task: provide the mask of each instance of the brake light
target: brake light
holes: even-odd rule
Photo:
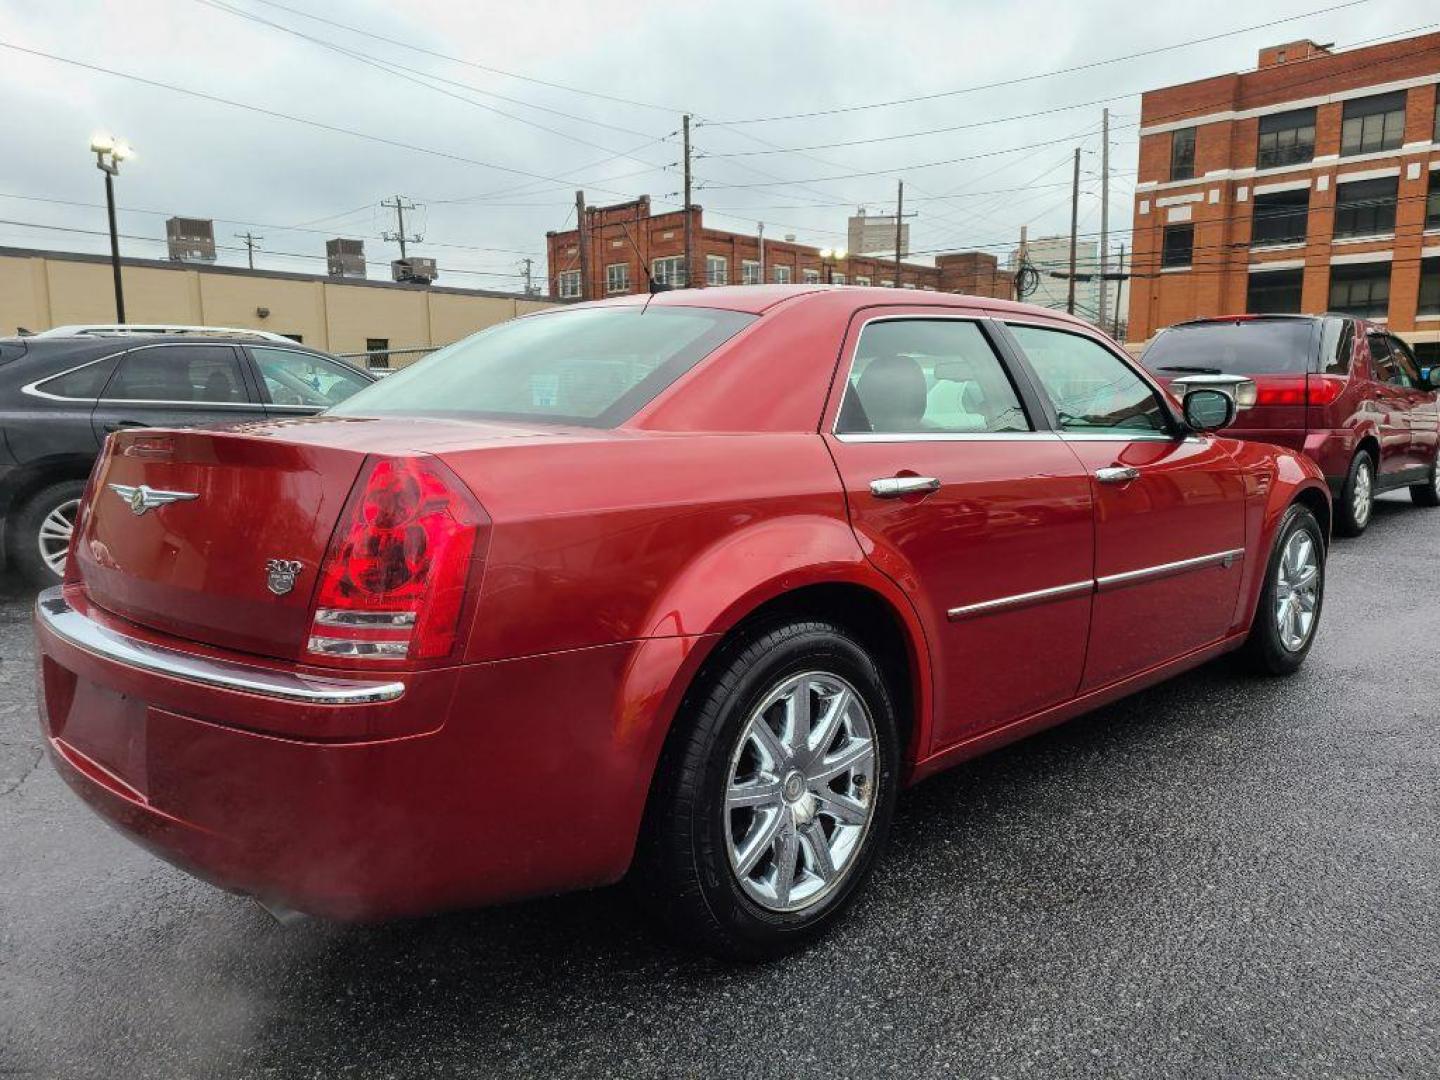
[[[453,652],[473,563],[483,552],[477,539],[490,519],[456,477],[441,462],[429,457],[372,458],[367,474],[346,507],[322,568],[308,648],[310,656],[349,660],[388,661],[442,658]]]
[[[1303,376],[1298,378],[1270,379],[1256,379],[1257,389],[1256,406],[1302,406],[1306,404],[1306,382]]]
[[[1335,401],[1344,391],[1346,382],[1343,377],[1328,375],[1310,376],[1308,383],[1308,403],[1312,405],[1326,405]]]

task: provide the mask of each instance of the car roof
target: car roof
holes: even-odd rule
[[[710,286],[702,289],[667,290],[650,295],[640,294],[595,301],[573,306],[596,307],[631,307],[649,304],[664,307],[706,307],[762,314],[783,305],[823,302],[847,304],[854,309],[878,306],[913,306],[944,307],[994,314],[1035,315],[1094,331],[1094,326],[1066,313],[1036,305],[973,295],[877,286],[801,285],[767,285]]]

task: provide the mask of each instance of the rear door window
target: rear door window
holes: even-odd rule
[[[975,322],[959,320],[904,319],[875,321],[865,326],[858,340],[854,361],[836,425],[837,434],[976,434],[1033,430],[1014,388],[993,348]]]
[[[103,395],[105,401],[228,404],[246,403],[249,398],[239,362],[234,349],[228,346],[192,345],[165,345],[138,348],[126,353]]]
[[[117,357],[113,355],[71,369],[37,383],[35,389],[47,395],[74,400],[93,401],[97,399],[114,371]]]
[[[1234,322],[1206,323],[1173,327],[1160,334],[1143,355],[1142,363],[1148,370],[1168,377],[1190,374],[1227,374],[1244,375],[1303,374],[1309,372],[1315,351],[1314,339],[1315,325],[1311,319],[1254,319]]]
[[[1372,365],[1377,380],[1392,385],[1404,385],[1402,372],[1392,354],[1390,339],[1384,333],[1371,333],[1367,335],[1370,349]]]

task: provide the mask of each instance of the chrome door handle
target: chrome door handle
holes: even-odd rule
[[[1098,482],[1106,484],[1123,484],[1137,479],[1140,474],[1137,468],[1126,466],[1114,466],[1097,469],[1094,476]]]
[[[878,498],[895,498],[913,494],[929,493],[938,490],[942,484],[936,477],[900,476],[871,480],[870,489],[873,495]]]

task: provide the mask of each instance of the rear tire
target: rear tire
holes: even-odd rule
[[[1313,513],[1301,504],[1292,505],[1281,520],[1243,655],[1252,671],[1273,676],[1288,676],[1298,670],[1307,657],[1319,627],[1324,597],[1326,551],[1324,535]]]
[[[1376,472],[1376,465],[1369,451],[1361,450],[1353,459],[1340,497],[1335,503],[1335,532],[1342,537],[1358,537],[1366,530],[1373,514]]]
[[[1428,483],[1410,486],[1409,490],[1412,500],[1416,505],[1424,507],[1440,507],[1440,453],[1432,464]]]
[[[7,524],[9,555],[13,567],[29,584],[42,588],[59,584],[62,579],[70,532],[85,486],[85,480],[66,480],[49,485],[30,496]]]
[[[822,620],[796,619],[766,625],[721,649],[688,695],[661,762],[630,881],[638,897],[678,943],[725,959],[756,961],[782,956],[815,939],[840,918],[859,892],[886,837],[898,789],[899,751],[895,710],[880,667],[841,627]]]

